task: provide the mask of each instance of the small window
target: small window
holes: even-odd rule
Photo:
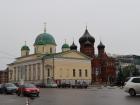
[[[140,78],[133,78],[132,82],[135,83],[140,83]]]
[[[85,77],[87,77],[88,76],[87,69],[85,71]]]
[[[76,76],[75,69],[73,69],[73,77],[75,77]]]
[[[79,77],[83,76],[82,75],[82,72],[80,68],[79,73]]]
[[[50,53],[52,53],[52,48],[50,48]]]

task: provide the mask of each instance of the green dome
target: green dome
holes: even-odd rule
[[[56,45],[55,40],[52,35],[49,34],[45,32],[37,36],[36,40],[35,41],[34,45],[42,45],[51,44]]]
[[[24,45],[25,46],[22,46],[21,50],[30,50],[28,46]]]
[[[62,45],[62,48],[70,48],[68,44],[67,45],[66,43]]]

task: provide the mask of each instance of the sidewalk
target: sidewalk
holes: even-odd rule
[[[121,87],[115,86],[103,85],[99,84],[101,85],[97,84],[99,85],[95,84],[97,85],[90,85],[89,88],[94,88],[101,89],[105,88],[110,89],[114,89],[119,88]]]

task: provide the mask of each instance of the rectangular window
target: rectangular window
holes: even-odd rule
[[[27,65],[25,65],[25,80],[27,80]]]
[[[85,71],[85,77],[88,77],[87,68]]]
[[[23,77],[24,73],[23,75],[24,66],[20,66],[20,79],[23,79]]]
[[[16,67],[14,67],[14,81],[16,81]]]
[[[82,75],[82,72],[80,68],[79,73],[79,77],[83,76]]]
[[[38,63],[37,66],[38,74],[37,72],[38,78],[39,81],[40,79],[40,71],[41,73],[40,68],[40,63]]]
[[[36,64],[33,64],[33,80],[36,80]]]
[[[17,75],[18,77],[17,76],[18,80],[19,81],[20,76],[19,78],[20,74],[20,67],[18,67],[18,71]]]
[[[29,75],[29,80],[31,80],[31,65],[29,65],[29,74],[28,77]]]
[[[75,77],[76,76],[75,69],[73,69],[73,77]]]

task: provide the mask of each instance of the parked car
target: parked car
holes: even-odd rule
[[[46,88],[46,84],[44,83],[35,83],[34,85],[39,88]]]
[[[60,83],[62,84],[58,84],[58,88],[70,88],[71,86],[71,84],[69,83]]]
[[[57,84],[53,82],[45,84],[45,87],[50,88],[57,88]]]
[[[3,93],[2,88],[2,84],[0,84],[0,93]]]
[[[20,84],[16,82],[16,83],[13,84],[16,85],[18,88]]]
[[[87,88],[88,86],[89,85],[85,82],[81,82],[83,83],[78,82],[78,83],[72,85],[72,88]]]
[[[130,79],[126,82],[124,87],[124,91],[130,94],[130,96],[135,96],[136,94],[140,94],[140,77],[130,77]]]
[[[39,88],[38,89],[35,85],[31,84],[23,84],[25,85],[20,85],[17,91],[17,95],[20,96],[20,95],[27,96],[39,96],[40,91]]]
[[[10,94],[16,93],[17,91],[17,86],[16,86],[12,83],[6,83],[1,85],[1,90],[0,88],[1,92],[1,93]]]

